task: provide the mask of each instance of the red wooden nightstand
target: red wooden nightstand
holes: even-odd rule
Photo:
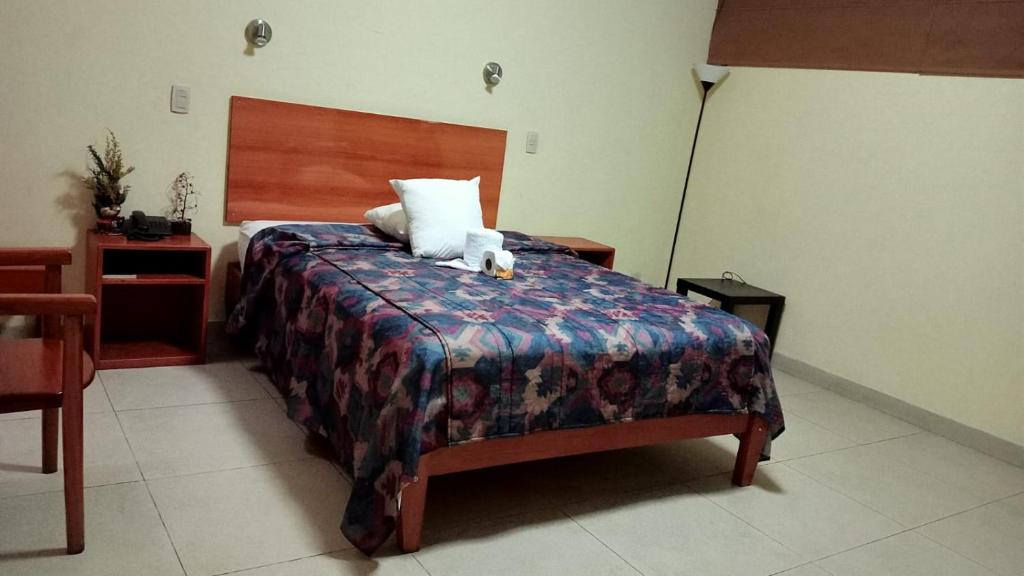
[[[535,236],[538,238],[550,242],[566,246],[572,249],[578,253],[582,259],[587,261],[609,269],[613,268],[615,252],[615,248],[583,238],[577,237],[545,236]]]
[[[205,363],[206,346],[211,254],[210,246],[197,235],[173,236],[154,242],[129,240],[123,236],[105,235],[90,231],[88,235],[86,290],[95,296],[97,303],[96,318],[88,331],[90,351],[98,369],[126,368]]]

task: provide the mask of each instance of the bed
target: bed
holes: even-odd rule
[[[326,437],[354,485],[342,522],[342,532],[361,550],[370,555],[395,531],[402,551],[419,549],[428,482],[432,476],[526,461],[726,434],[741,438],[732,481],[746,486],[784,424],[770,369],[767,339],[762,331],[737,317],[580,260],[569,249],[510,231],[504,246],[516,254],[516,274],[512,282],[435,266],[428,260],[413,258],[405,246],[366,224],[284,225],[255,232],[246,251],[239,303],[230,314],[229,330],[247,337],[273,381],[286,397],[289,415],[311,432]],[[417,176],[468,178],[480,174],[485,222],[492,227],[496,219],[505,149],[504,131],[235,97],[232,101],[226,214],[229,222],[241,219],[359,221],[365,209],[394,201],[387,178]]]

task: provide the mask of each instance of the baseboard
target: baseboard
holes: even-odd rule
[[[850,380],[833,374],[802,361],[774,352],[772,364],[779,369],[835,393],[860,402],[935,434],[1020,467],[1024,467],[1024,447],[1007,440],[932,412]]]

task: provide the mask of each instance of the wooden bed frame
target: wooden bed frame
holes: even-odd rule
[[[481,175],[481,201],[486,226],[495,226],[505,151],[506,131],[237,97],[231,100],[225,222],[257,219],[362,222],[365,209],[398,201],[387,182],[392,178],[436,177],[466,179]],[[397,533],[400,550],[407,552],[419,550],[429,477],[529,461],[671,442],[686,439],[732,434],[741,437],[732,479],[739,487],[751,484],[767,434],[767,426],[761,417],[750,414],[721,415],[697,414],[592,427],[538,432],[526,436],[473,442],[435,450],[421,457],[416,480],[402,489]]]

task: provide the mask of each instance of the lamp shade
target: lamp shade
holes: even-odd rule
[[[715,84],[729,74],[730,70],[728,66],[722,66],[706,64],[695,64],[694,68],[697,73],[699,78],[702,83],[707,83],[711,85]]]

